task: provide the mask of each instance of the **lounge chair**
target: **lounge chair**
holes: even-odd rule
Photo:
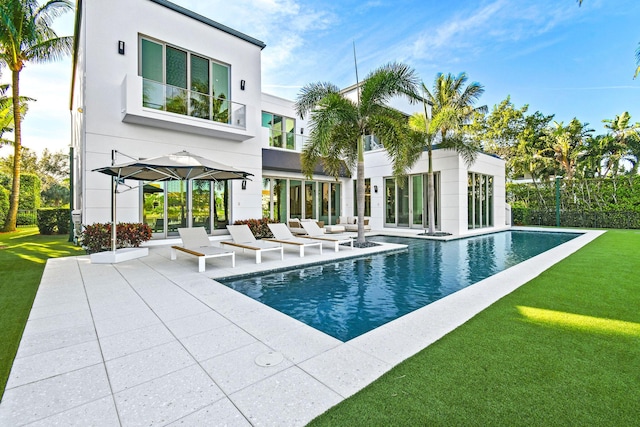
[[[274,223],[272,224],[268,224],[268,226],[275,238],[265,239],[266,240],[283,244],[293,245],[299,247],[300,257],[304,257],[304,251],[306,247],[314,246],[318,246],[321,254],[322,254],[322,242],[316,242],[306,239],[294,236],[285,223]]]
[[[339,252],[339,245],[343,243],[349,243],[353,251],[353,240],[351,236],[338,234],[328,235],[324,234],[322,229],[314,222],[301,222],[301,224],[308,234],[299,237],[306,238],[316,240],[323,242],[330,242],[334,243],[335,252]]]
[[[221,244],[238,247],[243,249],[243,251],[247,249],[255,251],[256,261],[257,264],[261,263],[261,258],[262,252],[276,250],[280,251],[282,260],[284,259],[283,248],[280,244],[273,242],[257,240],[246,223],[241,225],[227,225],[227,227],[233,240],[232,242],[228,241],[222,241]]]
[[[235,253],[232,251],[228,251],[218,247],[213,246],[206,233],[205,227],[197,227],[193,228],[177,228],[183,243],[183,247],[175,245],[171,247],[171,260],[177,259],[177,251],[179,251],[198,257],[198,272],[205,272],[205,259],[226,256],[231,256],[232,262],[232,267],[235,267]]]

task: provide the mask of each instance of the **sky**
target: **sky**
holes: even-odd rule
[[[343,0],[339,1],[273,0],[173,0],[179,5],[263,41],[267,46],[262,52],[262,91],[294,100],[301,87],[310,82],[329,81],[343,88],[355,83],[354,43],[360,79],[376,68],[390,62],[403,62],[414,68],[422,81],[431,89],[437,73],[466,73],[471,81],[479,82],[486,89],[478,105],[487,105],[490,109],[508,96],[517,107],[529,104],[529,114],[538,111],[566,124],[575,117],[599,133],[606,133],[601,121],[629,111],[633,122],[640,121],[640,77],[634,81],[635,52],[640,42],[640,0],[584,0],[581,7],[573,0],[461,0],[448,2],[439,0]],[[35,98],[23,123],[23,145],[39,153],[46,148],[52,151],[68,151],[70,140],[69,98],[71,75],[71,58],[49,64],[27,64],[21,75],[21,95]],[[73,13],[68,14],[57,19],[54,28],[60,36],[73,34]],[[10,73],[3,67],[0,78],[5,82],[10,80]],[[12,148],[0,148],[1,158],[12,153]],[[133,4],[147,0],[131,0]]]

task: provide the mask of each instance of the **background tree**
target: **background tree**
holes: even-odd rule
[[[15,231],[19,198],[20,176],[20,160],[22,148],[20,93],[19,86],[20,74],[27,62],[46,62],[57,59],[71,52],[72,46],[72,37],[58,37],[51,26],[54,19],[64,13],[73,9],[71,2],[67,0],[50,0],[41,5],[35,0],[3,0],[0,4],[0,62],[10,70],[12,75],[11,85],[12,89],[14,124],[14,161],[10,205],[3,231]]]
[[[611,173],[614,177],[620,172],[625,173],[624,162],[628,162],[632,166],[631,171],[637,171],[638,157],[638,153],[634,149],[640,138],[640,123],[631,123],[631,116],[627,111],[620,115],[616,115],[614,119],[607,119],[603,120],[604,126],[608,133],[607,137],[602,139],[602,152],[605,170],[604,175]]]
[[[23,147],[23,153],[21,157],[21,174],[27,173],[37,175],[41,180],[41,197],[43,206],[50,207],[58,207],[67,203],[69,192],[69,172],[68,155],[60,151],[52,153],[47,149],[44,150],[40,157],[30,149]],[[0,175],[10,177],[12,173],[14,161],[13,155],[9,155],[0,159]],[[5,182],[10,182],[9,178],[0,180],[0,186]]]
[[[587,128],[588,123],[582,123],[575,118],[566,126],[561,122],[553,121],[553,126],[546,137],[550,147],[553,150],[554,156],[566,178],[572,179],[576,170],[576,165],[580,155],[582,154],[585,148],[584,142],[594,130]]]
[[[304,86],[297,98],[295,105],[297,114],[303,119],[309,113],[310,136],[301,153],[302,172],[310,178],[316,165],[320,160],[326,171],[337,179],[344,160],[351,169],[355,166],[357,170],[357,203],[358,231],[357,244],[361,245],[365,244],[364,231],[364,203],[365,199],[364,170],[364,139],[366,135],[375,135],[387,142],[407,138],[409,131],[405,116],[386,105],[392,97],[406,95],[415,98],[418,84],[418,80],[413,69],[401,63],[390,63],[371,72],[357,87],[357,101],[350,99],[335,85],[325,82],[312,83]]]

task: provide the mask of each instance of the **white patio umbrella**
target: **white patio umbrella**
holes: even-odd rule
[[[93,171],[103,173],[114,177],[112,200],[112,251],[116,252],[116,195],[118,191],[118,185],[129,179],[144,181],[186,180],[191,179],[215,181],[237,179],[247,179],[254,175],[185,151],[152,158],[136,160],[122,164],[94,169]]]

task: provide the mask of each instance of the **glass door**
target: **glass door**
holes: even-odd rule
[[[154,237],[161,238],[165,236],[164,206],[165,204],[165,192],[162,183],[147,183],[143,185],[142,197],[143,211],[142,209],[143,222],[150,226]]]
[[[396,226],[396,191],[395,179],[391,178],[385,178],[385,196],[386,200],[385,221],[386,225],[391,226]]]
[[[210,214],[211,210],[211,181],[199,180],[193,180],[192,185],[192,227],[204,227],[209,235],[211,232],[211,218]]]
[[[187,227],[187,200],[186,181],[181,180],[179,181],[169,181],[166,183],[167,205],[166,226],[167,236],[174,236],[178,235],[178,227]]]
[[[410,209],[411,219],[411,226],[414,228],[424,228],[423,219],[425,218],[424,211],[425,213],[424,196],[425,192],[423,175],[413,175],[411,178],[411,205]]]
[[[410,205],[410,197],[409,181],[408,177],[403,177],[398,184],[397,189],[397,205],[398,209],[397,216],[398,219],[397,224],[398,227],[409,227]]]

